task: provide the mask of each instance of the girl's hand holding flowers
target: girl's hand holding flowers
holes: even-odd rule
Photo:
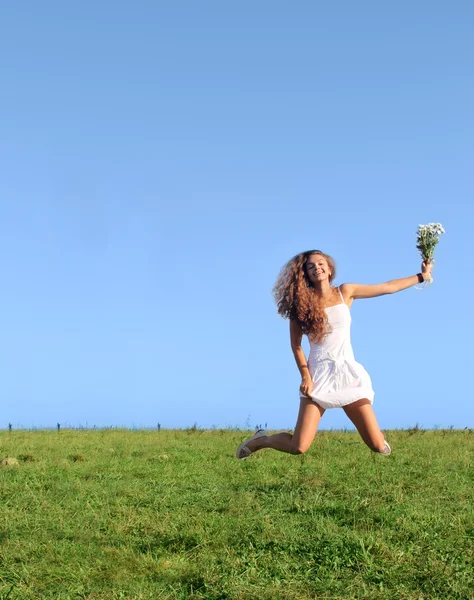
[[[431,274],[434,263],[434,251],[441,235],[445,233],[443,226],[439,223],[430,223],[426,225],[419,225],[417,233],[417,242],[416,247],[419,251],[423,260],[422,267],[422,274],[425,282],[432,283],[433,279]]]
[[[430,259],[426,259],[428,260],[422,262],[422,274],[425,281],[432,281],[431,273],[432,271],[432,267],[433,265]]]

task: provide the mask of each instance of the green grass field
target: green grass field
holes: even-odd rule
[[[388,458],[372,454],[353,432],[321,432],[307,455],[291,456],[267,450],[240,462],[234,458],[235,448],[249,433],[229,430],[203,431],[125,431],[121,430],[0,432],[0,458],[17,457],[19,466],[0,466],[0,599],[119,599],[325,599],[474,599],[474,431],[412,431],[388,432],[394,453]]]

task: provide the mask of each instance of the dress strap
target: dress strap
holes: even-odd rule
[[[340,287],[337,288],[343,304],[345,304],[345,302],[343,296],[341,292]]]

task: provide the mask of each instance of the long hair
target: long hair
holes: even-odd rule
[[[308,335],[311,340],[317,343],[321,343],[326,334],[330,331],[330,327],[325,310],[322,304],[321,300],[308,276],[306,264],[310,256],[314,254],[319,254],[327,260],[331,272],[329,283],[336,277],[336,267],[333,258],[319,250],[309,250],[296,255],[283,267],[272,291],[277,307],[278,313],[284,318],[293,319],[297,321],[303,333]]]

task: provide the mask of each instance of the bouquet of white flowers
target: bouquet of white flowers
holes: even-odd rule
[[[434,249],[439,241],[440,235],[445,233],[443,226],[439,223],[430,223],[426,225],[419,225],[417,233],[417,243],[416,247],[419,251],[424,262],[430,262],[432,266],[434,263]],[[430,283],[434,282],[430,274],[428,282]]]

